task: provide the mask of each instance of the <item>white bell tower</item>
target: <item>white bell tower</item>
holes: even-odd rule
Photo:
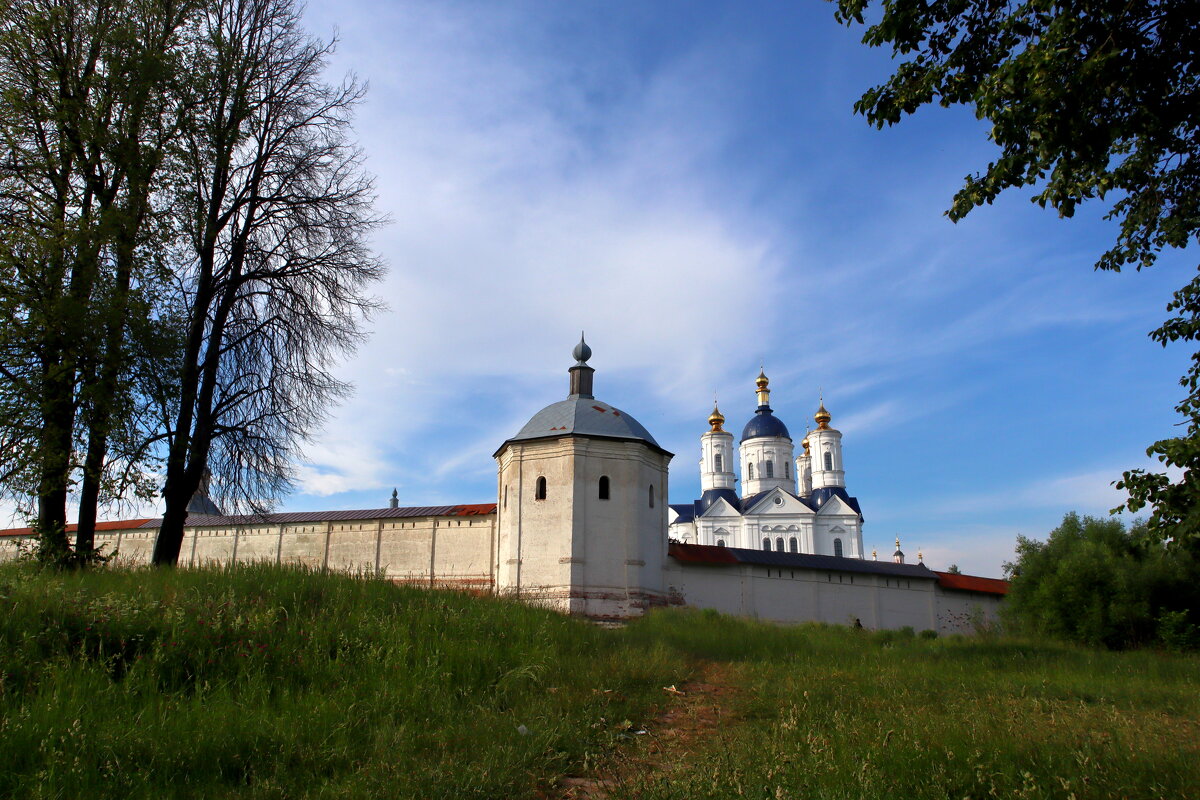
[[[810,451],[810,432],[806,431],[805,439],[802,441],[803,451],[796,459],[797,494],[801,497],[807,497],[811,495],[813,486],[812,479],[812,459]]]
[[[701,484],[702,492],[717,489],[735,490],[733,435],[722,428],[725,420],[714,401],[714,409],[708,420],[711,428],[702,435]]]
[[[830,427],[831,416],[824,406],[822,401],[813,419],[818,423],[818,428],[808,434],[809,449],[811,461],[811,489],[834,488],[844,488],[846,484],[842,457],[841,432]]]

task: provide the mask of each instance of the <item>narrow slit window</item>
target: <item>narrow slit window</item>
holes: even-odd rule
[[[655,496],[654,487],[651,483],[648,490],[649,507],[654,509],[655,503]]]
[[[754,466],[753,462],[747,462],[747,470],[748,480],[754,480]]]
[[[547,493],[547,482],[545,476],[538,476],[535,486],[535,500],[542,500],[546,499]]]
[[[784,467],[785,465],[785,478],[790,478],[790,462],[785,462]]]
[[[598,491],[598,499],[603,500],[610,500],[610,482],[608,476],[602,476],[599,478]]]
[[[773,478],[774,474],[773,461],[768,459],[765,463],[765,478]]]
[[[722,454],[718,452],[714,457],[714,461],[715,471],[719,472],[722,471]]]

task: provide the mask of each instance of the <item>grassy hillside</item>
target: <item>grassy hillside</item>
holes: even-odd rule
[[[815,626],[782,629],[687,610],[657,614],[621,630],[608,630],[514,603],[268,567],[170,573],[109,571],[61,577],[10,566],[0,570],[0,797],[526,797],[550,790],[563,775],[592,773],[648,747],[664,704],[682,702],[661,687],[681,683],[702,664],[719,667],[732,686],[721,726],[626,773],[617,791],[646,797],[1186,797],[1200,782],[1200,659],[1151,653],[1111,654],[1029,642],[934,640]],[[644,725],[651,736],[628,736],[626,731]]]

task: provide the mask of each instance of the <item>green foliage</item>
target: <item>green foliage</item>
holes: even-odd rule
[[[1016,561],[1005,566],[1012,576],[1009,593],[1002,608],[1008,622],[1024,630],[1091,645],[1121,648],[1157,643],[1177,647],[1186,640],[1190,616],[1200,609],[1200,568],[1191,553],[1144,542],[1137,529],[1127,531],[1120,520],[1082,517],[1070,512],[1044,542],[1018,536]]]
[[[1195,32],[1200,25],[1200,4],[1167,0],[1077,0],[998,3],[987,0],[884,0],[862,38],[869,47],[890,46],[900,65],[886,83],[868,90],[854,107],[876,126],[891,125],[928,104],[973,106],[977,117],[991,122],[990,137],[1001,151],[985,170],[967,177],[947,213],[955,222],[1010,188],[1037,187],[1033,201],[1069,218],[1081,202],[1112,200],[1106,217],[1119,223],[1117,240],[1095,263],[1100,270],[1150,267],[1164,248],[1183,248],[1200,240],[1200,63],[1195,54]],[[1146,453],[1184,474],[1179,482],[1164,473],[1128,470],[1117,486],[1129,492],[1128,509],[1151,508],[1146,534],[1200,552],[1200,353],[1194,352],[1188,373],[1180,380],[1188,395],[1176,408],[1188,424],[1184,435],[1154,443]],[[1200,276],[1176,293],[1166,311],[1175,315],[1150,335],[1159,343],[1200,341]],[[838,0],[837,19],[863,25],[873,0]]]

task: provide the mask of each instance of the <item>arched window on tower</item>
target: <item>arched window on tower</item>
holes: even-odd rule
[[[789,551],[792,553],[798,553],[798,541],[796,537],[791,537],[789,541]]]
[[[753,462],[747,462],[747,480],[754,480],[754,466]]]
[[[790,462],[785,462],[785,478],[790,479]]]
[[[825,470],[829,471],[833,470],[832,454],[828,450],[824,454],[824,464]]]
[[[722,471],[722,454],[719,452],[714,455],[714,463],[715,471],[720,472]]]
[[[784,541],[782,537],[776,538],[775,547],[776,551],[780,552],[784,552]]]
[[[839,538],[834,538],[834,555],[838,557],[843,557],[843,549],[842,540]]]
[[[506,484],[504,491],[503,504],[503,508],[507,509],[507,501],[509,488]]]
[[[773,460],[767,460],[764,465],[765,473],[765,478],[774,478]]]
[[[608,476],[601,476],[599,480],[598,489],[598,499],[603,500],[610,500],[610,482]]]
[[[649,507],[652,508],[655,506],[655,499],[654,486],[651,484],[648,491],[649,503]]]
[[[770,539],[765,536],[762,540],[762,549],[765,551],[771,551],[771,546]]]
[[[547,482],[545,476],[538,476],[535,486],[535,500],[544,500],[547,496]]]

